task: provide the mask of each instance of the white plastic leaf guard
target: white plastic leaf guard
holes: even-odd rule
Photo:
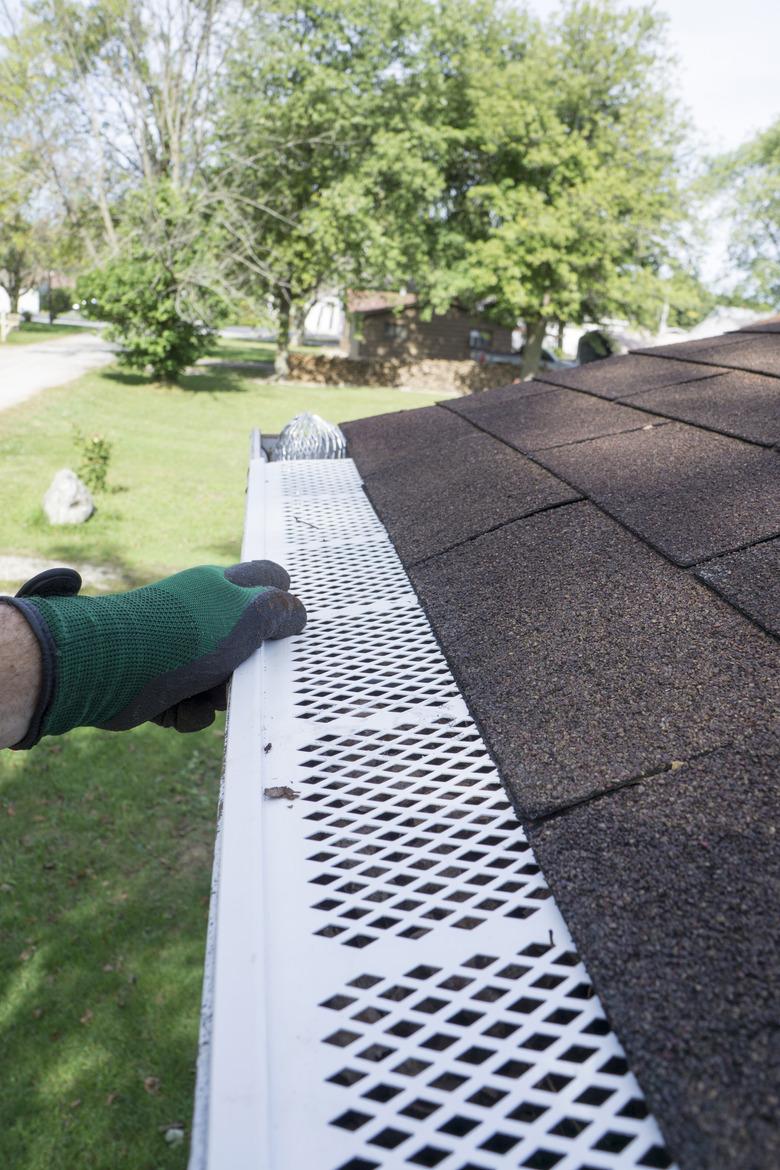
[[[350,460],[267,464],[253,444],[243,558],[273,557],[286,565],[310,615],[307,629],[298,638],[267,644],[234,674],[208,943],[190,1170],[509,1170],[641,1170],[673,1165],[499,780],[410,584]]]
[[[346,440],[339,427],[328,422],[315,414],[305,412],[296,416],[283,428],[272,454],[272,461],[335,459],[345,458],[346,453]]]

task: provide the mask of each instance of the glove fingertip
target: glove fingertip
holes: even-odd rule
[[[224,571],[225,578],[234,584],[245,587],[268,586],[283,590],[289,589],[290,583],[290,576],[281,565],[269,560],[253,560],[232,565]]]
[[[82,585],[82,578],[76,570],[65,567],[57,567],[41,571],[23,584],[15,595],[20,598],[33,596],[48,597],[76,596]]]
[[[263,640],[276,640],[300,633],[305,627],[307,620],[307,614],[303,604],[298,597],[285,591],[274,589],[257,596],[252,604],[260,622],[260,635]]]

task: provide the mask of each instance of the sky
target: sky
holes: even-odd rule
[[[679,61],[677,91],[694,122],[702,153],[733,149],[780,117],[780,0],[656,0],[655,8],[669,16],[668,40]],[[703,276],[716,285],[729,284],[726,251],[727,229],[714,227],[712,242],[704,258]],[[526,0],[526,6],[542,18],[552,15],[558,7],[556,0]]]

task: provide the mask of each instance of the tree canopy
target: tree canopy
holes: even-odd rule
[[[736,290],[744,298],[780,308],[780,117],[769,128],[752,139],[740,149],[717,160],[714,169],[715,184],[724,195],[732,225],[730,244],[730,255],[737,269],[745,274]]]
[[[659,283],[672,250],[683,207],[676,158],[682,130],[680,115],[668,94],[668,64],[663,22],[651,8],[620,10],[610,4],[574,1],[552,25],[528,27],[522,49],[487,69],[467,68],[459,84],[470,111],[464,131],[470,174],[452,211],[444,264],[430,274],[431,302],[439,308],[456,296],[470,304],[487,303],[495,317],[508,325],[523,317],[527,327],[526,373],[535,366],[547,324],[552,320],[579,322],[617,316],[644,323],[657,321],[660,306]]]
[[[456,299],[512,326],[521,317],[528,327],[527,373],[536,361],[546,323],[624,316],[639,321],[660,315],[659,281],[673,249],[683,205],[675,163],[683,125],[670,97],[663,22],[651,7],[623,10],[609,0],[569,0],[549,25],[497,0],[137,0],[24,0],[22,20],[0,44],[0,110],[5,146],[58,205],[96,269],[139,259],[169,273],[177,312],[192,325],[215,325],[225,305],[252,305],[257,317],[271,310],[279,321],[281,370],[290,329],[320,288],[415,286],[425,312],[441,311]],[[138,206],[150,207],[148,234],[138,218]]]

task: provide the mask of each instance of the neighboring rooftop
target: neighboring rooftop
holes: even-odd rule
[[[780,1162],[777,1004],[780,1000],[780,863],[777,849],[780,758],[780,318],[733,333],[630,354],[426,408],[344,424],[350,451],[432,623],[617,1032],[682,1170],[774,1170]]]
[[[377,290],[356,290],[349,293],[347,299],[347,311],[353,313],[369,313],[384,312],[417,304],[417,295],[413,293],[405,293]]]

